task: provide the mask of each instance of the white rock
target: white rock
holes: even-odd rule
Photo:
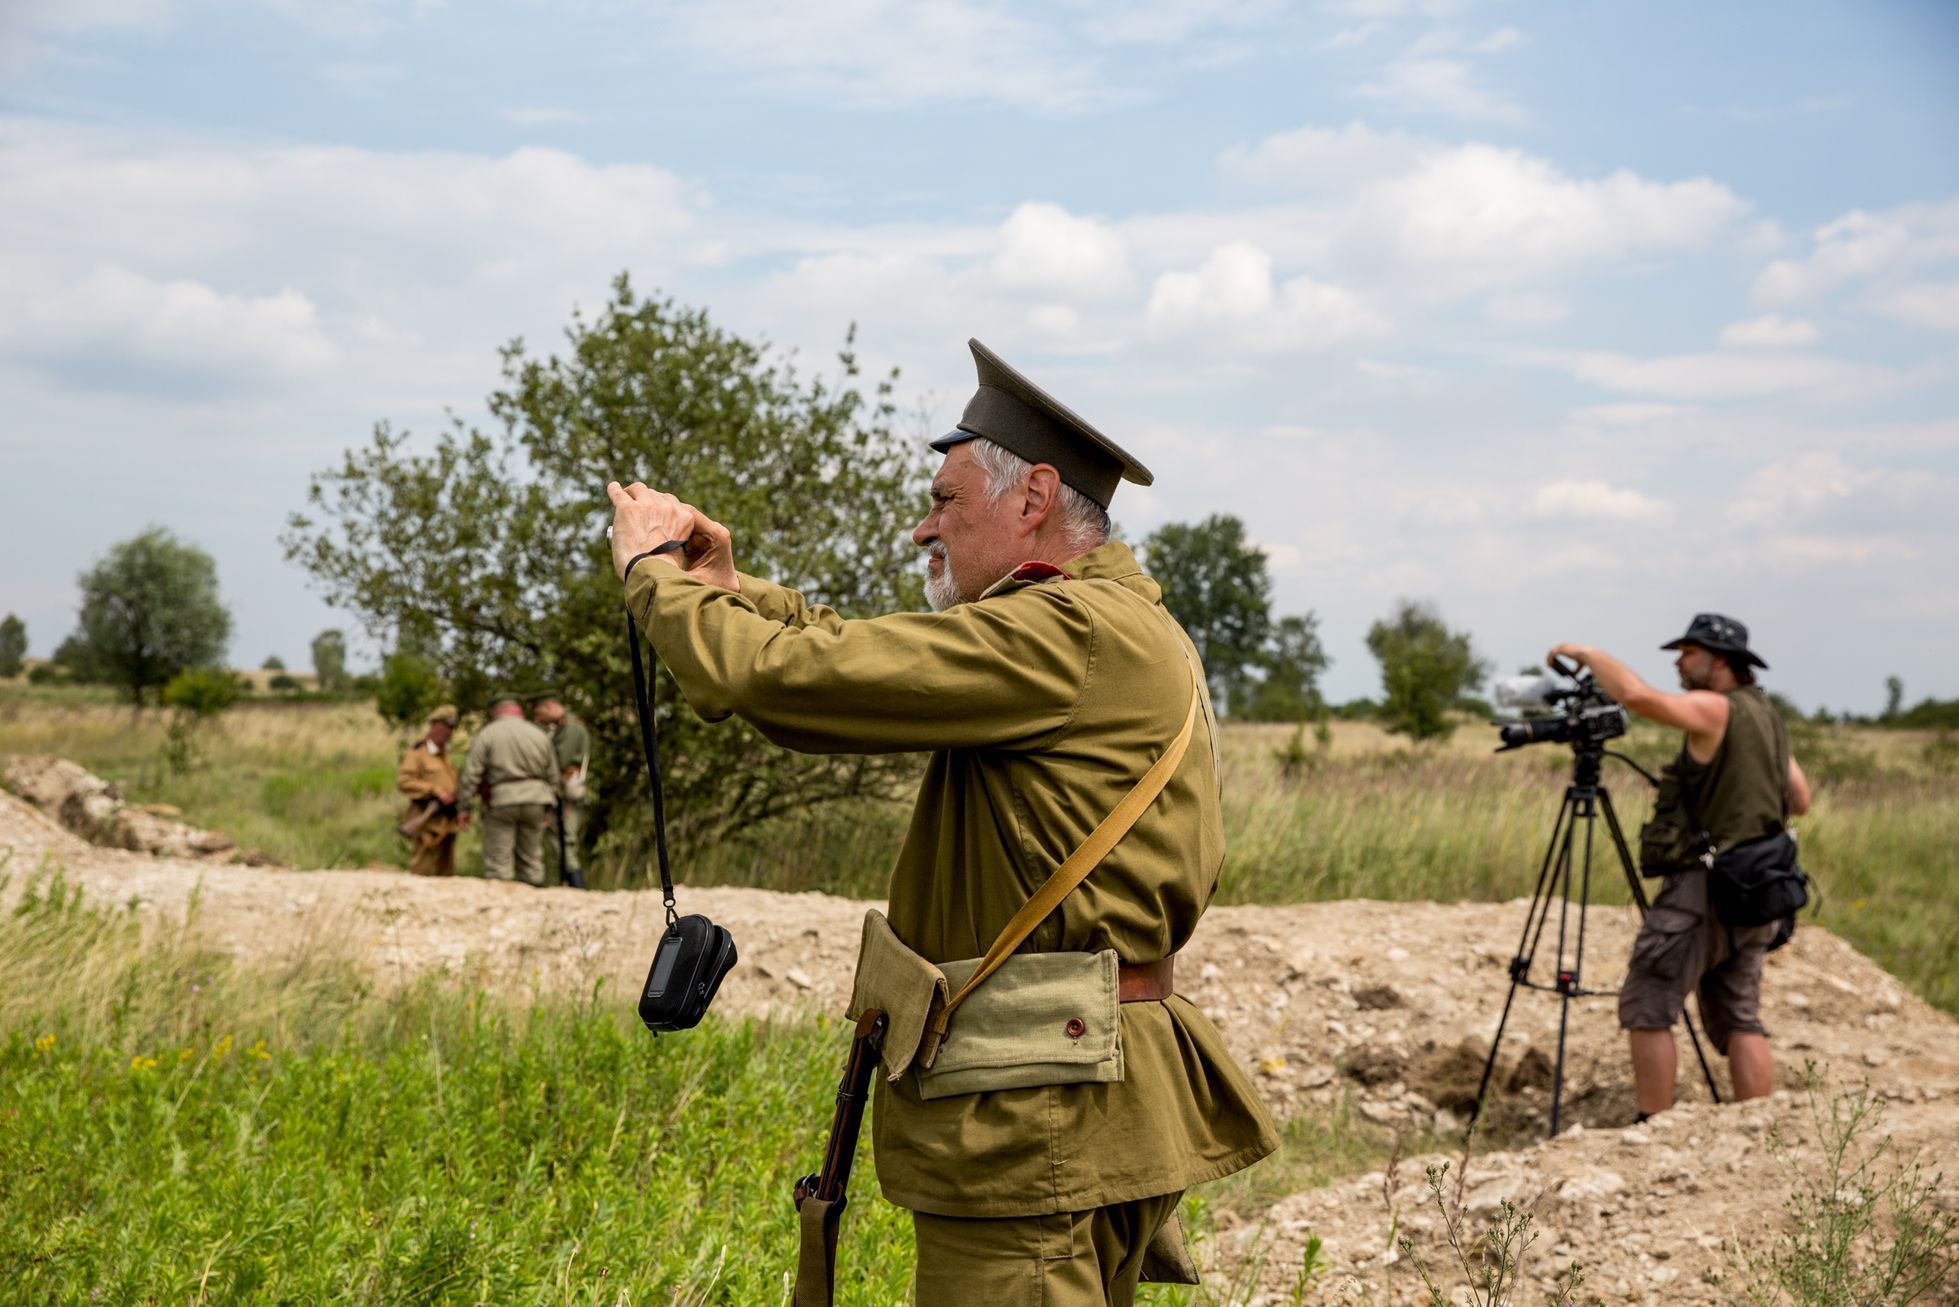
[[[811,990],[814,985],[813,979],[805,972],[799,968],[791,967],[784,974],[784,979],[801,990]]]

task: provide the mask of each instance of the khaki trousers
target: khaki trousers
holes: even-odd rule
[[[544,884],[544,867],[542,855],[542,834],[552,809],[544,804],[514,804],[484,811],[482,825],[482,842],[485,878],[500,880],[520,879],[527,884],[540,887]]]
[[[956,1218],[913,1212],[917,1251],[916,1307],[1132,1307],[1148,1244],[1166,1220],[1174,1219],[1181,1192],[1080,1212],[1013,1218]]]
[[[565,867],[577,870],[581,867],[579,841],[582,830],[582,803],[563,801],[557,810],[562,812],[563,822],[564,865],[557,868],[560,882],[565,882]],[[546,842],[546,852],[550,861],[555,865],[558,860],[558,839],[554,828]]]
[[[434,876],[453,876],[456,837],[453,831],[432,835],[425,829],[415,837],[410,866],[412,874]]]

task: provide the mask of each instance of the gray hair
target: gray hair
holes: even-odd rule
[[[1060,483],[1058,498],[1059,523],[1064,541],[1074,551],[1085,553],[1107,542],[1111,532],[1111,523],[1106,509],[1072,486]],[[975,459],[986,477],[986,492],[989,503],[995,502],[1023,481],[1034,465],[985,437],[976,437],[969,442]]]

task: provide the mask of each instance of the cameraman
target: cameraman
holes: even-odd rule
[[[1678,853],[1690,854],[1693,810],[1719,851],[1781,830],[1785,818],[1808,811],[1810,788],[1789,747],[1786,727],[1754,679],[1754,670],[1768,665],[1747,647],[1747,627],[1720,614],[1696,614],[1684,635],[1660,647],[1679,651],[1675,662],[1683,693],[1656,690],[1613,656],[1591,646],[1561,643],[1546,659],[1565,658],[1591,670],[1595,682],[1631,713],[1685,731],[1681,752],[1666,771],[1652,822],[1642,834],[1642,867],[1651,870],[1655,834],[1677,833]],[[1620,1024],[1629,1034],[1639,1122],[1671,1106],[1678,1052],[1672,1030],[1690,990],[1698,990],[1701,1016],[1716,1049],[1728,1057],[1735,1098],[1765,1097],[1774,1088],[1770,1047],[1759,1014],[1762,965],[1784,922],[1737,930],[1722,925],[1711,910],[1706,876],[1698,863],[1685,859],[1667,876],[1636,937],[1619,1001]]]

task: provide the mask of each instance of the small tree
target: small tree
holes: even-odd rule
[[[1447,737],[1455,729],[1447,714],[1459,698],[1482,682],[1489,665],[1475,654],[1469,634],[1451,632],[1433,606],[1403,600],[1389,618],[1373,623],[1366,638],[1368,648],[1381,665],[1384,696],[1381,714],[1387,729],[1420,741]]]
[[[198,667],[184,670],[171,679],[162,692],[162,703],[176,710],[166,731],[165,756],[174,771],[188,770],[196,760],[195,733],[201,724],[233,706],[243,694],[236,675],[225,669],[216,667]]]
[[[418,446],[386,425],[313,481],[306,513],[292,516],[284,540],[288,557],[308,570],[334,604],[433,663],[459,700],[480,701],[498,684],[551,684],[590,705],[596,755],[633,758],[639,749],[618,584],[609,564],[607,479],[636,477],[683,495],[732,529],[739,565],[853,617],[922,606],[919,557],[907,534],[924,509],[927,451],[917,432],[899,430],[889,379],[863,387],[847,341],[834,377],[808,379],[770,347],[726,333],[700,311],[637,295],[623,276],[597,318],[574,314],[564,349],[536,357],[516,341],[503,352],[503,385],[486,402],[501,431],[485,432],[457,423]],[[892,794],[916,773],[909,757],[791,755],[740,721],[709,723],[682,711],[661,720],[662,748],[688,761],[665,777],[669,831],[677,846],[739,836],[769,819],[838,798]],[[622,766],[599,778],[589,811],[591,836],[624,827],[623,853],[648,839],[643,777]],[[662,709],[679,698],[665,667],[655,669]]]
[[[396,652],[384,661],[376,696],[377,712],[391,725],[403,730],[420,722],[424,713],[441,702],[442,687],[437,671],[427,659],[411,652]]]
[[[1197,524],[1169,523],[1150,535],[1142,545],[1147,568],[1162,589],[1164,604],[1182,625],[1194,643],[1221,701],[1234,709],[1249,688],[1272,629],[1266,554],[1246,541],[1243,521],[1231,515],[1214,515]]]
[[[86,650],[86,661],[97,676],[127,689],[138,708],[143,705],[147,689],[163,686],[185,668],[218,663],[228,642],[232,618],[218,598],[215,562],[206,552],[183,542],[159,526],[119,544],[80,577],[79,637]]]
[[[262,670],[281,672],[286,671],[286,666],[281,658],[275,654],[267,657],[261,665]]]
[[[16,677],[21,673],[23,660],[27,647],[26,625],[16,614],[10,613],[0,623],[0,677]]]
[[[343,632],[336,628],[329,628],[319,633],[312,642],[311,650],[318,688],[323,691],[340,690],[345,680],[345,668],[346,646]]]
[[[1901,712],[1905,684],[1899,676],[1893,675],[1886,678],[1886,705],[1883,712],[1882,721],[1887,724],[1895,723]]]

